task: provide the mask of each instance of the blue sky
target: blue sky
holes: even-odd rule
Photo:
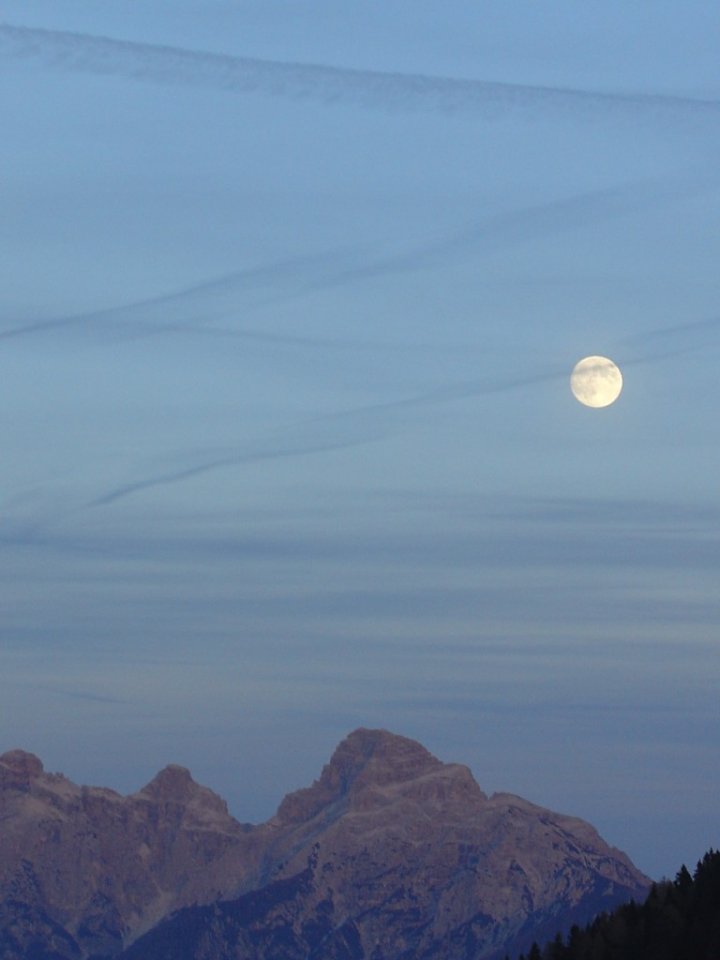
[[[266,819],[286,792],[313,780],[338,740],[356,726],[382,726],[420,740],[443,759],[467,762],[485,791],[506,790],[589,820],[651,875],[671,874],[719,842],[718,683],[720,452],[716,396],[719,346],[720,83],[716,46],[720,14],[705,3],[387,3],[5,0],[0,13],[0,114],[3,124],[0,318],[2,438],[0,746],[29,748],[74,779],[134,791],[169,761],[185,764],[244,820]],[[602,411],[580,407],[569,391],[569,373],[580,356],[610,355],[624,372],[620,401]]]

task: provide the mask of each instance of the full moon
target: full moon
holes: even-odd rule
[[[577,400],[584,405],[595,408],[600,408],[608,406],[616,400],[621,392],[623,384],[622,374],[614,362],[604,356],[588,356],[577,363],[574,368],[570,380],[571,390]]]

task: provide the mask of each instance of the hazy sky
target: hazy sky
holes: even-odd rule
[[[0,750],[23,746],[75,780],[133,792],[171,761],[223,795],[240,820],[265,820],[287,791],[311,783],[339,740],[356,726],[382,726],[419,740],[444,760],[466,762],[485,791],[505,790],[589,820],[651,875],[671,874],[720,842],[719,682],[720,540],[718,361],[720,354],[720,8],[704,2],[580,3],[312,0],[4,0],[0,14],[1,215]],[[622,367],[626,387],[615,406],[593,411],[574,401],[567,382],[575,361],[595,352],[610,356]]]

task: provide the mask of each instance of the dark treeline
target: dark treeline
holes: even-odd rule
[[[559,933],[554,940],[543,948],[534,943],[527,955],[523,955],[517,960],[720,960],[720,853],[710,850],[698,864],[693,876],[684,865],[673,881],[663,881],[653,885],[645,902],[639,905],[633,901],[597,918],[582,929],[575,925],[565,939]]]

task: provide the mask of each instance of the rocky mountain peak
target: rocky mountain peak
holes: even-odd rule
[[[31,782],[42,776],[44,772],[43,764],[39,758],[33,754],[22,750],[17,749],[3,753],[0,757],[0,783],[4,786],[25,789],[29,788]]]
[[[381,729],[360,728],[352,732],[339,744],[318,780],[310,787],[288,795],[278,810],[277,818],[283,823],[301,823],[311,819],[322,811],[331,814],[351,804],[362,807],[368,805],[368,794],[376,797],[407,785],[411,790],[417,786],[428,799],[438,792],[427,788],[427,781],[443,780],[442,794],[446,795],[453,790],[451,783],[464,795],[472,795],[476,800],[485,798],[466,767],[454,764],[444,764],[416,741]]]
[[[202,789],[193,779],[189,770],[181,765],[171,764],[161,770],[140,792],[145,795],[158,799],[181,801],[193,796],[197,789]]]
[[[140,791],[134,795],[137,799],[159,804],[181,807],[188,811],[192,810],[194,819],[213,821],[227,820],[233,824],[235,823],[229,815],[226,802],[211,790],[197,783],[187,768],[173,763],[164,768]]]
[[[354,786],[370,783],[378,786],[410,780],[438,770],[444,765],[420,744],[412,740],[381,729],[360,728],[348,735],[338,746],[321,774],[319,783],[344,794]]]

